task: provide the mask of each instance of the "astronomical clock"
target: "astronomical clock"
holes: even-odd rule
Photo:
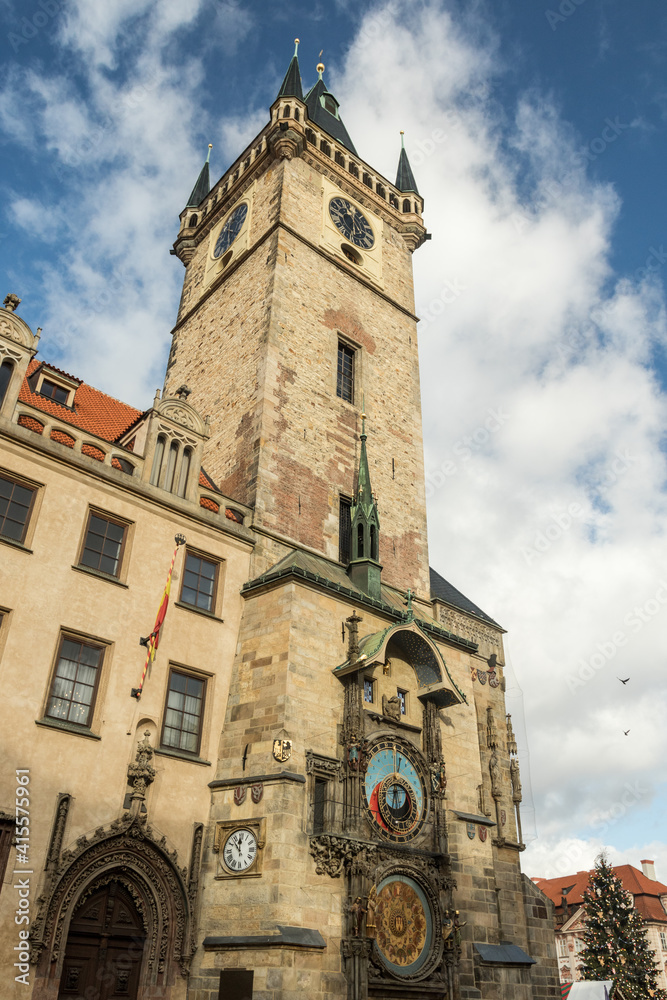
[[[350,642],[347,661],[333,671],[345,689],[345,712],[340,738],[343,761],[336,764],[311,754],[309,768],[316,787],[328,783],[333,807],[320,813],[320,828],[310,840],[317,873],[347,879],[347,931],[341,944],[348,982],[355,984],[351,997],[453,998],[458,956],[458,917],[452,907],[452,879],[444,818],[446,782],[438,709],[458,703],[464,698],[453,683],[436,645],[414,619],[358,640],[356,633],[360,620],[354,615],[346,621]],[[361,242],[366,240],[364,225],[342,205],[339,223]],[[396,677],[407,685],[412,675],[412,690],[396,693]]]

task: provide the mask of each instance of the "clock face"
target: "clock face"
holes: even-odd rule
[[[248,205],[244,203],[235,208],[224,224],[219,234],[213,254],[214,258],[219,258],[228,250],[239,234],[247,217]]]
[[[385,965],[397,976],[408,976],[418,972],[429,957],[433,936],[433,921],[430,907],[424,891],[418,883],[406,876],[394,876],[384,880],[377,888],[376,923],[376,945]]]
[[[385,838],[397,842],[402,842],[412,839],[421,831],[426,815],[426,800],[420,766],[415,752],[389,738],[382,738],[372,745],[363,788],[366,804],[374,824]]]
[[[356,246],[363,249],[369,249],[374,245],[375,239],[371,225],[362,212],[346,199],[339,197],[334,197],[329,204],[329,213],[332,220],[339,231],[345,238]]]
[[[239,829],[230,834],[224,845],[223,852],[224,865],[232,872],[243,872],[249,869],[255,861],[257,856],[257,842],[254,835],[247,829]]]

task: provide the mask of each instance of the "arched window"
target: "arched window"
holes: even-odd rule
[[[289,118],[290,116],[290,107],[286,105],[283,111],[283,118]]]
[[[186,448],[184,451],[180,470],[177,495],[184,498],[186,495],[190,469],[192,452],[190,448]]]
[[[364,531],[363,524],[359,523],[357,529],[357,558],[364,558]]]
[[[377,537],[376,526],[373,524],[371,524],[370,529],[370,546],[371,550],[370,555],[371,559],[378,561],[378,554]]]
[[[164,487],[167,491],[172,492],[174,491],[174,480],[177,461],[179,450],[179,445],[177,441],[172,441],[169,450],[166,475]]]
[[[189,224],[189,228],[193,228],[197,226],[198,218],[196,214],[194,214],[190,217]]]
[[[325,155],[329,157],[331,156],[331,146],[324,140],[320,140],[320,151]]]
[[[370,188],[372,188],[373,184],[372,180],[369,174],[365,172],[364,171],[362,180],[364,184]]]
[[[412,208],[411,203],[409,199],[404,199],[403,202],[403,207],[402,209],[404,213],[408,213],[412,211]]]
[[[322,96],[322,104],[325,109],[326,110],[335,117],[338,117],[336,101],[331,95],[327,94]]]
[[[295,107],[294,111],[294,115],[296,122],[300,121],[300,116],[299,109]]]
[[[386,193],[384,187],[381,183],[377,182],[376,187],[376,192],[380,197],[385,198]]]
[[[312,143],[310,144],[316,145],[316,136],[314,131],[310,128],[306,128],[305,133],[307,142]]]
[[[4,361],[0,367],[0,407],[2,406],[10,383],[14,367],[12,363],[8,361]]]
[[[359,170],[356,164],[350,161],[348,169],[350,174],[357,178],[359,177]]]
[[[158,485],[163,461],[166,442],[165,436],[159,435],[157,441],[154,456],[150,480],[151,485]]]

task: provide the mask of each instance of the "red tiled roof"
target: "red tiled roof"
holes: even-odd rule
[[[200,471],[199,481],[199,485],[203,487],[219,493],[220,491],[206,471],[202,467]]]
[[[660,897],[667,895],[667,885],[655,880],[648,879],[642,872],[630,865],[621,865],[613,868],[614,873],[619,877],[624,888],[632,894],[635,900],[635,907],[646,920],[667,923],[667,915],[660,901]],[[534,879],[537,886],[553,901],[558,909],[561,905],[563,890],[571,887],[565,896],[568,905],[580,906],[583,901],[583,893],[588,883],[591,872],[587,871],[552,879],[538,878]]]
[[[76,390],[73,411],[53,400],[33,392],[27,380],[42,364],[34,359],[30,362],[23,384],[19,393],[19,400],[61,420],[110,442],[114,442],[141,417],[142,412],[105,394],[82,381]],[[47,365],[51,370],[58,371],[54,366]],[[74,376],[67,376],[77,381]]]

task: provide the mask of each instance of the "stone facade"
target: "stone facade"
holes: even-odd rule
[[[419,194],[399,190],[311,120],[300,95],[284,93],[271,109],[271,121],[201,202],[184,210],[174,251],[187,267],[162,397],[120,428],[93,433],[77,413],[80,383],[49,370],[69,398],[67,413],[43,402],[34,355],[38,344],[8,299],[0,328],[13,367],[0,409],[0,477],[35,489],[27,533],[19,544],[0,533],[6,570],[0,579],[0,652],[7,689],[3,788],[14,788],[15,769],[30,776],[30,992],[18,982],[9,997],[57,998],[87,988],[100,999],[115,975],[122,995],[146,998],[308,1000],[545,1000],[558,995],[551,903],[521,872],[521,787],[516,743],[504,702],[503,629],[453,589],[430,593],[412,255],[426,236]],[[104,660],[89,722],[63,724],[48,716],[62,633],[103,646]],[[185,596],[183,549],[176,548],[171,599],[154,662],[137,699],[144,650],[139,644],[155,617],[175,537],[184,534],[188,553],[218,566],[216,594],[204,610]],[[168,748],[172,669],[205,684],[196,751]],[[112,515],[126,530],[122,559],[114,579],[81,566],[89,512]],[[380,553],[362,552],[355,538],[355,571],[339,556],[340,497],[360,505],[361,474]],[[12,967],[21,842],[5,851],[6,873],[0,903],[5,968]],[[342,240],[327,206],[337,196],[350,200],[374,234],[370,247]],[[338,348],[354,353],[354,385],[347,400],[337,390]],[[107,940],[121,947],[125,968],[107,956]],[[7,830],[14,791],[0,801]]]

